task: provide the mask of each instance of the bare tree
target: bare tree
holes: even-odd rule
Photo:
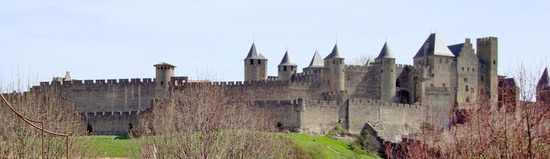
[[[49,158],[61,158],[65,156],[66,150],[66,138],[46,134],[44,140],[44,145],[42,145],[42,132],[32,127],[26,123],[20,118],[2,101],[0,104],[0,158],[39,158],[42,153],[42,146],[44,146],[44,157]],[[35,90],[31,92],[23,93],[15,93],[3,94],[7,99],[6,101],[12,105],[16,110],[24,116],[32,120],[44,122],[43,128],[55,132],[60,132],[75,136],[86,135],[80,116],[72,112],[72,103],[61,98],[56,94],[54,90],[49,90]],[[94,156],[90,148],[91,144],[84,139],[79,139],[69,138],[69,148],[71,157],[87,157]]]
[[[144,144],[149,148],[142,148],[140,154],[147,154],[147,156],[155,156],[159,158],[294,158],[293,147],[284,136],[266,132],[274,130],[274,124],[269,119],[264,112],[245,100],[240,94],[223,86],[214,86],[208,83],[187,85],[178,90],[173,90],[167,99],[156,101],[152,110],[141,119],[141,131],[144,135]]]
[[[478,102],[469,106],[462,110],[466,122],[454,125],[446,129],[425,129],[415,137],[393,146],[389,145],[385,148],[389,158],[548,158],[550,154],[550,112],[548,104],[541,102],[535,102],[529,101],[535,94],[533,90],[523,88],[534,88],[532,85],[536,79],[536,76],[528,75],[524,67],[519,67],[521,68],[517,76],[519,87],[523,90],[520,95],[522,100],[515,102],[501,102],[502,106],[497,110],[492,109],[489,102],[482,96]],[[502,99],[515,95],[501,88],[499,93]]]

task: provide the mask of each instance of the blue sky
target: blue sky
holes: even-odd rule
[[[338,44],[348,64],[356,57],[368,54],[374,56],[378,54],[386,38],[397,59],[397,63],[411,64],[414,55],[431,32],[436,32],[447,45],[464,42],[464,38],[495,36],[499,38],[499,74],[514,74],[520,61],[529,67],[547,65],[548,54],[547,47],[550,38],[549,1],[512,1],[504,0],[447,2],[441,1],[338,1],[334,0],[298,1],[274,0],[252,1],[242,0],[218,1],[32,1],[0,1],[0,75],[3,85],[20,81],[25,85],[36,85],[40,81],[50,81],[53,76],[63,76],[65,71],[70,71],[73,78],[82,79],[154,78],[154,63],[166,62],[177,66],[176,75],[194,78],[212,78],[216,80],[230,81],[243,80],[243,60],[254,39],[259,51],[269,59],[269,75],[277,75],[276,68],[287,48],[292,58],[301,68],[307,65],[317,48],[323,57],[329,54],[338,36]]]

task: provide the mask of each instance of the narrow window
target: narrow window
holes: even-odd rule
[[[162,82],[161,80],[160,85],[163,85],[163,81]]]
[[[284,71],[287,71],[287,67],[285,66],[283,66]]]
[[[469,80],[466,78],[464,78],[464,82],[467,82]]]
[[[496,60],[493,60],[493,64],[496,65]]]
[[[252,59],[251,61],[250,59],[250,64],[254,64]]]
[[[468,92],[469,91],[469,87],[467,86],[465,86],[465,91]]]
[[[462,67],[462,71],[464,71],[464,67]]]
[[[261,64],[261,60],[258,60],[258,64]]]
[[[441,85],[444,87],[446,87],[446,84],[444,83]]]

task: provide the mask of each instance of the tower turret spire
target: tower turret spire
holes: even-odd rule
[[[390,58],[395,59],[395,55],[394,57],[393,53],[387,43],[388,42],[385,42],[383,47],[378,57],[377,58],[377,59],[384,58]]]
[[[288,51],[286,51],[281,62],[278,67],[278,80],[284,81],[289,80],[290,80],[293,75],[296,74],[297,70],[297,65],[294,63],[292,61],[289,55]]]

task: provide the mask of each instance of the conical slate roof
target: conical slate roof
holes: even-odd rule
[[[389,47],[387,43],[386,41],[379,55],[376,59],[385,58],[390,58],[395,59],[395,55],[394,57],[393,53]]]
[[[322,57],[321,59],[321,55],[317,52],[319,51],[315,51],[314,55],[308,67],[309,68],[322,68],[324,67],[324,63]]]
[[[278,65],[281,66],[298,66],[294,63],[293,63],[288,53],[288,51],[286,51],[284,56],[280,64]]]
[[[436,33],[432,33],[424,43],[420,49],[414,57],[415,58],[424,56],[424,46],[425,44],[429,44],[428,47],[427,55],[447,56],[454,57],[454,55],[438,36],[437,37]]]
[[[253,43],[247,56],[245,59],[245,60],[250,59],[266,59],[262,54],[258,53],[256,47],[255,48],[255,43]]]
[[[332,51],[325,59],[330,58],[339,58],[343,59],[344,58],[339,52],[337,44],[336,43]]]
[[[550,74],[548,72],[548,68],[544,68],[546,69],[544,70],[542,75],[538,82],[537,87],[549,87],[550,85]]]

